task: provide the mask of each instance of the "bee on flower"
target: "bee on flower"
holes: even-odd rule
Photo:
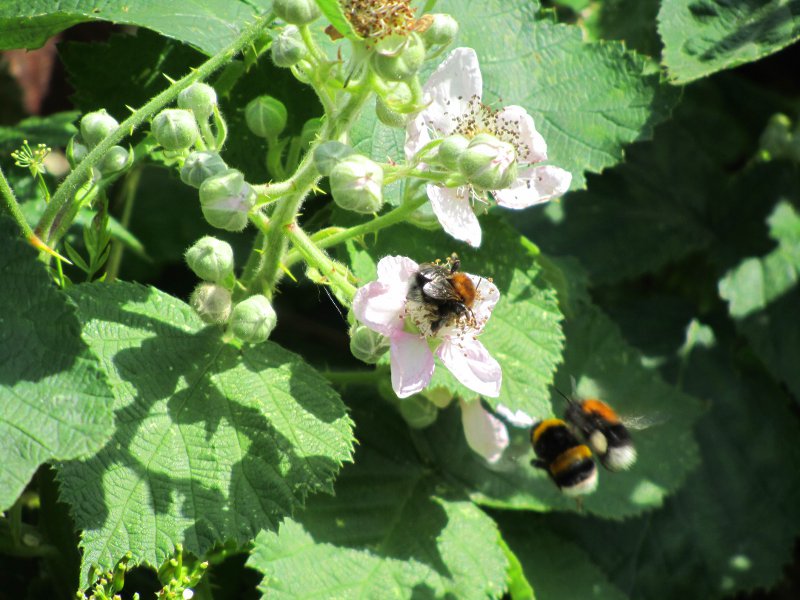
[[[408,124],[405,151],[408,161],[426,163],[427,168],[454,172],[453,180],[440,184],[428,184],[426,190],[431,206],[443,229],[450,235],[475,247],[481,244],[481,229],[472,204],[477,201],[488,203],[491,195],[499,206],[514,209],[523,209],[561,196],[569,189],[572,177],[569,172],[556,166],[540,164],[547,160],[547,147],[544,139],[536,129],[532,118],[523,107],[510,105],[496,111],[482,102],[482,77],[475,51],[469,48],[456,48],[441,64],[423,87],[424,109]],[[434,146],[430,143],[438,140],[439,144]]]
[[[423,390],[431,380],[435,366],[434,355],[441,361],[463,385],[481,395],[495,398],[499,395],[502,376],[500,366],[478,339],[499,297],[499,290],[490,280],[473,274],[460,272],[456,257],[444,264],[430,263],[418,264],[409,258],[401,256],[388,256],[380,260],[377,266],[378,280],[367,284],[357,291],[353,304],[354,313],[360,322],[389,339],[392,387],[399,398],[404,398]]]

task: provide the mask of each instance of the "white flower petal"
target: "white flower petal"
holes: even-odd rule
[[[444,230],[453,237],[466,242],[473,247],[478,247],[481,242],[481,231],[479,222],[469,202],[470,193],[468,187],[456,188],[447,188],[428,184],[426,189],[432,208]]]
[[[547,160],[547,146],[544,139],[535,127],[533,119],[522,106],[510,105],[500,110],[496,116],[496,120],[500,130],[515,131],[518,135],[519,144],[524,144],[528,151],[526,155],[517,157],[521,163],[531,164]]]
[[[406,295],[401,288],[377,281],[369,283],[358,289],[355,295],[352,308],[357,319],[373,330],[385,335],[390,336],[403,327],[402,311],[405,305]]]
[[[451,372],[462,384],[479,394],[490,397],[495,397],[499,396],[502,379],[502,372],[499,364],[488,352],[480,341],[470,337],[445,339],[437,349],[436,354]]]
[[[561,196],[568,191],[572,177],[570,172],[555,166],[540,166],[521,170],[520,175],[516,182],[509,188],[492,192],[499,205],[510,209],[523,209],[533,205],[542,203]]]
[[[386,256],[379,261],[377,267],[378,281],[391,285],[407,286],[409,281],[419,270],[419,265],[409,258],[402,256]]]
[[[461,116],[466,110],[472,97],[482,98],[482,78],[476,52],[471,48],[462,47],[454,49],[432,74],[422,88],[425,101],[431,103],[422,112],[428,125],[445,134],[451,133],[455,118]]]
[[[479,332],[489,317],[500,297],[500,293],[496,285],[487,279],[476,275],[468,274],[468,275],[475,285],[477,294],[472,308],[472,312],[476,321],[479,325],[477,332]]]
[[[424,114],[420,113],[414,119],[410,120],[407,126],[406,136],[406,140],[404,148],[406,158],[410,161],[423,147],[431,141],[431,138]]]
[[[433,355],[425,339],[402,331],[398,331],[392,335],[390,349],[392,386],[398,398],[404,398],[419,392],[426,387],[430,380],[435,367]]]
[[[472,449],[490,463],[494,463],[498,461],[509,444],[509,436],[505,426],[502,422],[490,413],[484,410],[478,399],[468,402],[460,401],[462,416],[462,422],[467,443]]]

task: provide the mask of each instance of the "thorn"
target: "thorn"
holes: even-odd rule
[[[73,263],[43,242],[39,237],[33,234],[27,238],[28,242],[34,247],[66,263],[73,266]]]
[[[175,84],[176,80],[172,79],[171,77],[164,73],[162,73],[162,76],[170,82],[170,84]]]

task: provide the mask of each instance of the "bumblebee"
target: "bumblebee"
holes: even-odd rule
[[[607,404],[597,399],[568,399],[568,406],[565,413],[565,420],[571,424],[582,436],[605,468],[615,472],[629,469],[635,463],[637,456],[636,450],[628,430],[616,412]]]
[[[533,425],[531,432],[531,441],[536,457],[530,464],[546,471],[554,482],[565,495],[573,497],[589,494],[596,489],[598,479],[596,466],[592,458],[592,452],[588,446],[580,443],[565,421],[558,419],[546,419]]]
[[[412,282],[406,298],[424,306],[427,310],[430,332],[433,336],[443,327],[461,318],[474,319],[472,308],[477,296],[477,287],[469,275],[459,271],[461,263],[455,252],[445,264],[436,263],[422,263]]]

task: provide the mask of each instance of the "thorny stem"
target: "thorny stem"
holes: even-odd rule
[[[229,45],[198,68],[177,81],[152,99],[121,123],[119,127],[92,150],[76,167],[59,187],[47,207],[35,229],[37,235],[48,241],[50,237],[50,228],[56,216],[70,200],[82,182],[88,178],[91,170],[105,155],[109,149],[135,130],[158,111],[176,98],[179,93],[197,81],[204,79],[231,60],[240,50],[255,40],[270,20],[258,19]]]

